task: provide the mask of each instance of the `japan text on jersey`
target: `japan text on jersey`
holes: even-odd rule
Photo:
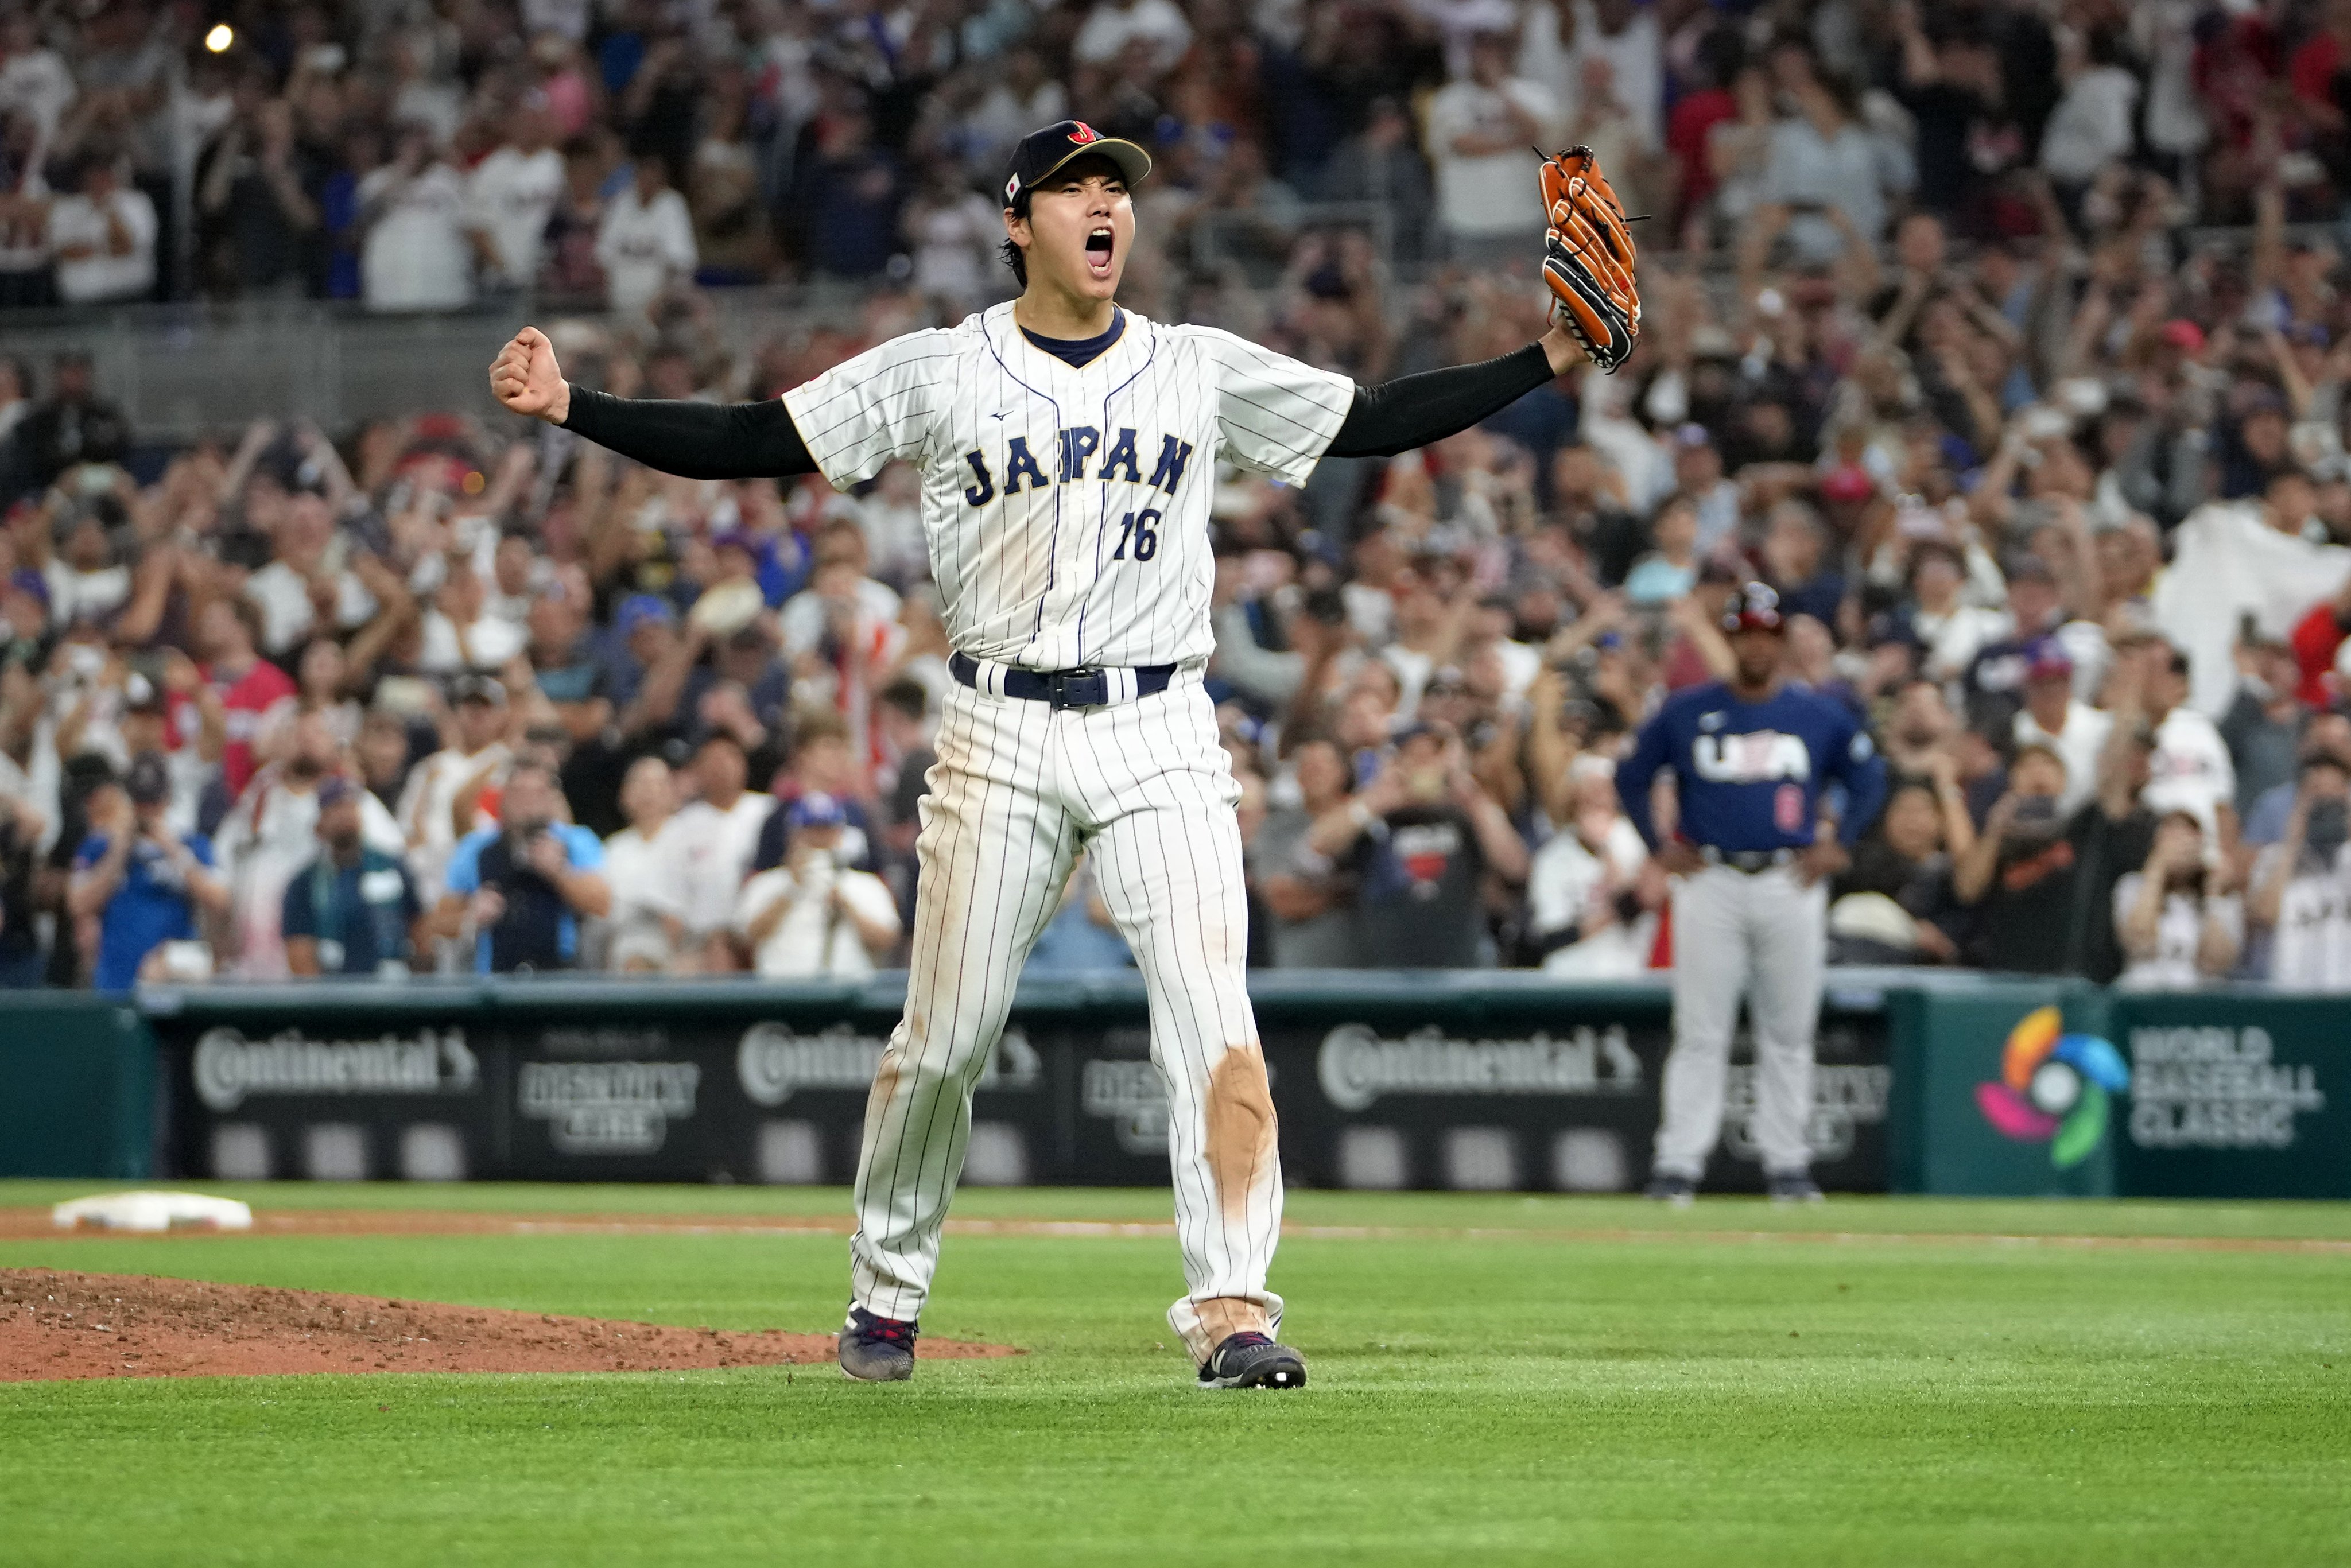
[[[893,458],[915,463],[923,474],[922,516],[947,635],[956,650],[976,658],[1043,670],[1205,662],[1211,651],[1209,518],[1217,462],[1303,484],[1354,400],[1353,382],[1209,328],[1162,326],[1128,311],[1121,338],[1084,367],[1073,367],[1024,340],[1007,303],[946,329],[914,333],[882,345],[784,394],[794,422],[826,478],[841,489],[871,478]]]

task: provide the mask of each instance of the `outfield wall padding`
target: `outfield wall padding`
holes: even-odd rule
[[[904,1002],[903,975],[856,982],[481,980],[145,989],[136,1002],[68,992],[0,997],[0,1176],[844,1182],[852,1172],[867,1082]],[[1838,970],[1825,996],[1810,1140],[1831,1189],[1986,1196],[2351,1197],[2351,1002],[2255,989],[2131,994],[2070,981],[1896,970]],[[1644,1178],[1671,1016],[1665,981],[1575,986],[1525,973],[1257,972],[1251,979],[1291,1181],[1320,1187],[1623,1191]],[[1152,1186],[1165,1182],[1165,1098],[1150,1061],[1143,989],[1134,975],[1023,983],[1007,1032],[978,1082],[967,1180]],[[1979,1101],[2018,1024],[2044,1005],[2059,1008],[2066,1032],[2110,1040],[2134,1081],[2112,1097],[2086,1149],[1995,1126]],[[1743,1040],[1734,1053],[1729,1115],[1708,1188],[1751,1192],[1761,1183],[1746,1126],[1753,1083]]]

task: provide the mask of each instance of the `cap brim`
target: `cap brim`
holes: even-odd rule
[[[1100,138],[1095,141],[1072,147],[1070,152],[1027,183],[1026,189],[1033,191],[1074,160],[1093,154],[1107,157],[1118,166],[1126,183],[1131,188],[1147,177],[1153,170],[1153,161],[1145,150],[1132,141],[1115,138]]]

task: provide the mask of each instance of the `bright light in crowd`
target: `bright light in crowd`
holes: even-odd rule
[[[233,28],[225,23],[214,25],[206,34],[204,41],[205,48],[211,53],[219,54],[226,52],[234,43],[235,36]]]

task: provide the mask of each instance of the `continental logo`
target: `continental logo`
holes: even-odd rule
[[[690,1061],[534,1061],[522,1063],[517,1086],[517,1105],[524,1115],[549,1122],[551,1144],[561,1154],[637,1155],[656,1153],[665,1142],[668,1123],[694,1116],[701,1067]]]
[[[1540,1030],[1524,1039],[1468,1040],[1451,1038],[1433,1025],[1395,1039],[1384,1039],[1366,1024],[1345,1024],[1332,1030],[1322,1041],[1318,1057],[1318,1079],[1326,1096],[1342,1110],[1361,1112],[1384,1094],[1511,1095],[1559,1095],[1635,1092],[1641,1086],[1641,1066],[1622,1026],[1580,1026],[1560,1038]]]
[[[318,1040],[290,1029],[264,1040],[249,1040],[235,1028],[220,1027],[206,1030],[196,1042],[192,1065],[194,1091],[204,1104],[216,1112],[233,1111],[250,1096],[397,1094],[420,1095],[467,1093],[476,1088],[480,1076],[477,1060],[466,1046],[463,1030],[422,1030],[411,1038],[388,1032],[373,1040]]]
[[[745,1093],[759,1106],[776,1107],[803,1090],[862,1092],[872,1084],[887,1039],[861,1033],[844,1022],[813,1033],[800,1033],[778,1021],[752,1025],[742,1037],[736,1055],[738,1078]],[[1042,1071],[1040,1058],[1019,1028],[1006,1029],[977,1082],[978,1089],[1029,1089],[1038,1082]]]

